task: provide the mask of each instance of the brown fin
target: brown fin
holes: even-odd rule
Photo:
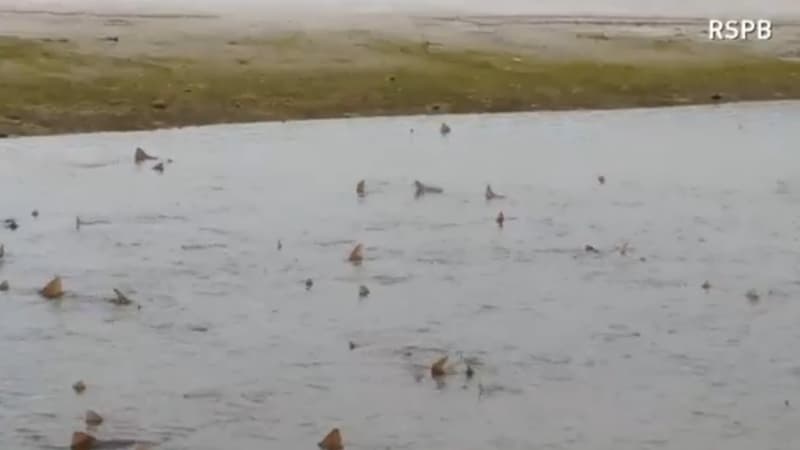
[[[92,426],[96,426],[100,425],[103,421],[103,417],[99,414],[92,410],[87,410],[85,417],[85,424]]]
[[[347,260],[353,263],[359,263],[363,261],[363,245],[360,243],[355,246],[355,247],[350,254]]]
[[[446,375],[446,370],[445,365],[448,361],[448,357],[444,356],[432,364],[431,369],[431,373],[432,377],[437,378],[442,377]]]
[[[324,438],[321,442],[318,443],[319,448],[323,450],[343,450],[343,447],[341,434],[338,428],[333,428]]]
[[[70,450],[91,450],[95,444],[96,440],[93,436],[83,432],[73,432]]]
[[[64,293],[60,277],[56,276],[42,288],[39,292],[41,296],[47,299],[56,299],[62,297]]]

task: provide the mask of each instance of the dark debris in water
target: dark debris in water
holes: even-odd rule
[[[4,227],[12,231],[18,230],[19,226],[16,220],[12,218],[8,218],[4,220]]]
[[[403,283],[408,281],[412,279],[412,275],[377,275],[375,276],[371,277],[381,285],[388,286]]]
[[[193,244],[181,245],[181,249],[185,251],[191,251],[204,250],[216,248],[227,248],[227,244],[217,243],[213,243],[211,244]]]
[[[220,391],[213,389],[207,389],[203,390],[197,390],[185,393],[181,396],[185,399],[213,399],[218,400],[222,398],[222,394]]]
[[[490,397],[498,394],[502,394],[521,395],[523,392],[523,390],[518,388],[512,388],[497,384],[490,384],[486,385],[482,384],[478,384],[478,394],[479,398]]]
[[[84,392],[86,390],[86,386],[84,382],[81,380],[79,380],[72,385],[72,389],[74,390],[76,394],[80,394]]]
[[[315,245],[322,247],[328,247],[344,245],[351,245],[355,243],[355,241],[353,240],[332,240],[330,241],[325,241],[315,242]]]

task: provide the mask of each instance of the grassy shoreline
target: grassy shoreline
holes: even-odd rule
[[[603,62],[586,58],[556,59],[482,49],[442,48],[408,40],[368,35],[357,41],[358,53],[337,58],[335,49],[319,49],[319,43],[298,33],[280,37],[225,42],[229,55],[209,59],[197,55],[115,54],[111,51],[89,51],[68,40],[0,37],[0,136],[21,136],[101,131],[122,131],[223,123],[341,117],[433,113],[463,113],[671,106],[726,101],[800,99],[800,62],[783,61],[774,57],[732,53],[719,58],[673,58],[665,60]],[[329,52],[330,57],[309,62],[305,55]],[[653,52],[658,52],[681,43],[654,43]]]

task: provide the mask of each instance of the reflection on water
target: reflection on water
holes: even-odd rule
[[[447,117],[454,131],[445,138],[438,133],[440,118],[426,117],[240,125],[153,132],[0,140],[0,215],[17,218],[19,230],[0,230],[6,250],[0,280],[9,280],[11,291],[0,294],[0,449],[38,449],[63,447],[89,407],[106,417],[97,437],[154,441],[171,450],[310,448],[335,425],[342,429],[348,449],[560,449],[593,450],[723,448],[730,450],[789,449],[798,439],[800,364],[796,355],[800,248],[797,102],[675,109]],[[136,145],[173,160],[162,175],[131,162]],[[55,274],[61,275],[70,296],[58,302],[43,301],[34,292]],[[427,366],[447,353],[457,372],[441,387],[426,375]],[[444,187],[444,194],[413,199],[415,178]],[[344,261],[355,242],[365,243],[365,263],[357,267]],[[143,306],[142,310],[111,305],[115,287]],[[509,198],[488,203],[482,198],[487,182]],[[516,219],[499,229],[493,221],[499,210]],[[366,178],[368,197],[358,200],[354,183]],[[74,229],[75,217],[108,222]],[[87,392],[77,397],[70,384],[85,379]],[[751,288],[762,294],[759,303],[750,304],[744,294]],[[477,372],[469,381],[463,372],[468,361]],[[370,287],[370,297],[358,298],[361,284]],[[600,253],[585,253],[585,244],[595,245]],[[302,281],[311,277],[315,286],[307,291]],[[625,257],[614,248],[629,242]]]

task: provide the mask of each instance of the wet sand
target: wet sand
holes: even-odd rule
[[[800,98],[800,63],[796,63],[800,25],[789,20],[778,25],[770,42],[711,43],[706,40],[704,20],[688,18],[540,16],[457,16],[362,14],[327,14],[268,16],[126,14],[40,11],[1,12],[0,69],[4,82],[0,87],[0,135],[29,135],[91,131],[145,129],[215,123],[371,115],[602,108],[676,105],[722,101]]]
[[[334,426],[342,428],[346,449],[558,449],[583,450],[790,449],[798,440],[800,369],[793,346],[797,331],[800,179],[797,174],[797,102],[645,110],[355,119],[218,126],[148,132],[26,138],[0,141],[0,192],[4,192],[2,214],[18,218],[19,230],[0,229],[6,250],[0,278],[10,280],[11,290],[0,294],[0,425],[0,448],[31,450],[62,448],[88,408],[105,416],[97,437],[154,441],[169,450],[311,448]],[[462,364],[442,387],[425,374],[431,362],[444,355],[474,361],[476,377],[466,381]],[[172,158],[163,175],[132,163],[137,145],[162,158]],[[55,273],[62,276],[67,295],[57,302],[43,300],[34,292]],[[413,179],[443,187],[445,193],[413,199]],[[141,311],[108,303],[115,286],[143,306]],[[344,261],[356,241],[365,243],[365,263],[357,267]],[[486,182],[509,198],[488,204],[483,197]],[[74,229],[74,216],[105,223]],[[354,186],[365,178],[368,195],[359,201]],[[493,222],[500,209],[508,217],[502,231]],[[80,397],[70,387],[79,378],[87,383]],[[453,128],[447,138],[438,134],[441,119]],[[626,240],[631,243],[625,257],[613,250]],[[754,304],[744,297],[756,288],[762,299]],[[369,298],[357,297],[361,284],[370,286]],[[599,254],[583,252],[586,244],[597,246]]]

